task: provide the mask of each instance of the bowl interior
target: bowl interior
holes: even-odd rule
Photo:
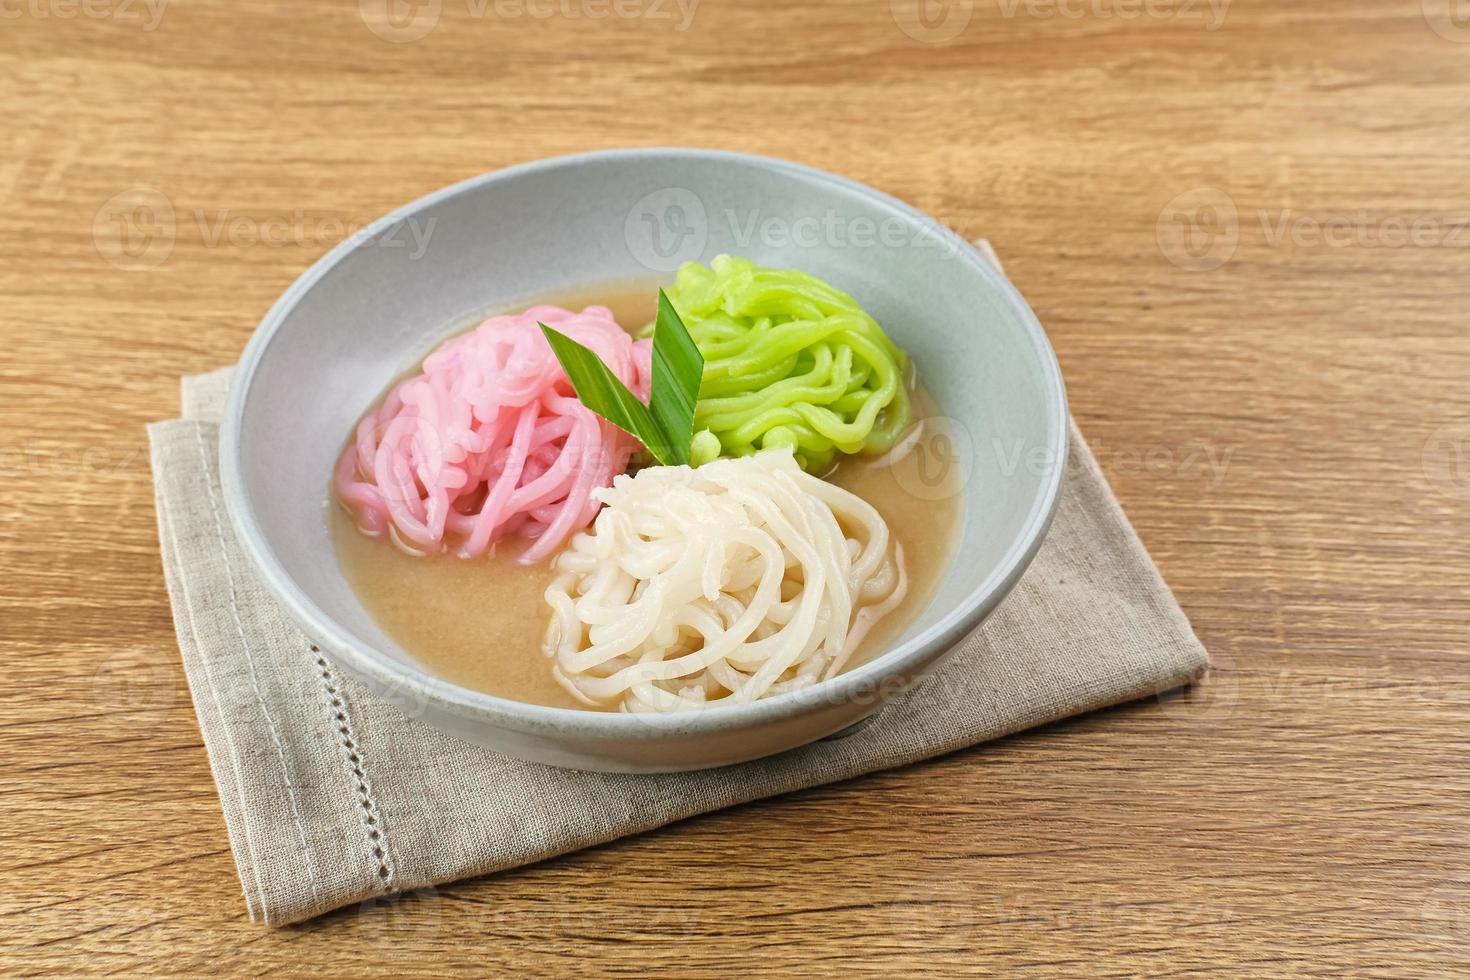
[[[414,661],[367,613],[340,571],[328,532],[327,482],[347,435],[384,388],[449,334],[484,312],[593,284],[670,279],[679,262],[730,252],[767,265],[804,269],[851,293],[914,358],[925,384],[948,417],[944,438],[926,440],[936,466],[965,466],[963,540],[935,598],[894,647],[898,650],[964,604],[1037,530],[1038,509],[1047,506],[1064,445],[1065,409],[1054,361],[1029,311],[1007,284],[935,222],[871,189],[809,169],[752,157],[688,151],[631,151],[560,159],[490,175],[427,197],[381,222],[313,267],[272,309],[245,360],[247,386],[236,398],[238,491],[231,503],[239,527],[257,531],[256,548],[273,559],[296,592],[355,647],[409,666]],[[926,506],[925,487],[916,487],[912,506]]]

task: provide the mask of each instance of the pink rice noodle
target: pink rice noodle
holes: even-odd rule
[[[379,535],[387,531],[408,549],[436,553],[451,544],[463,559],[483,555],[499,538],[514,535],[534,542],[517,560],[528,565],[546,559],[592,520],[599,506],[591,494],[625,470],[637,441],[587,409],[578,399],[536,323],[543,322],[587,346],[640,398],[648,399],[651,354],[648,340],[635,342],[614,320],[608,308],[592,305],[579,314],[543,304],[514,316],[492,316],[471,332],[448,341],[425,360],[421,373],[400,383],[360,423],[334,474],[334,490],[365,533]]]

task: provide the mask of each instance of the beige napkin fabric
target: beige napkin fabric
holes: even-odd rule
[[[396,892],[512,868],[731,805],[917,761],[1082,712],[1152,695],[1188,683],[1208,666],[1205,652],[1114,498],[1093,456],[1074,423],[1065,484],[1052,529],[1031,568],[977,634],[967,639],[934,676],[890,702],[870,725],[781,755],[722,769],[652,776],[583,773],[524,763],[446,736],[379,699],[319,654],[262,587],[232,534],[219,488],[217,433],[230,370],[183,380],[183,418],[149,426],[161,548],[179,643],[250,916],[273,926],[300,921],[340,906]]]

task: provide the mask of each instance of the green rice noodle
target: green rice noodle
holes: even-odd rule
[[[830,466],[838,454],[879,453],[889,449],[909,426],[910,412],[906,390],[907,358],[851,297],[805,272],[758,267],[747,259],[721,255],[708,267],[692,262],[682,265],[668,294],[706,360],[696,412],[692,463],[698,465],[719,456],[742,457],[763,449],[790,448],[805,471],[819,473]]]

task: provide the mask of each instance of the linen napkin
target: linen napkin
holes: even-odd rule
[[[723,807],[920,760],[1079,713],[1159,693],[1195,680],[1207,666],[1206,654],[1121,510],[1078,429],[1072,424],[1067,474],[1051,532],[1020,583],[976,634],[965,640],[933,677],[893,699],[869,724],[779,756],[714,770],[653,776],[586,773],[529,764],[460,741],[406,715],[338,670],[277,607],[236,543],[220,496],[216,437],[231,371],[182,379],[183,418],[149,426],[161,550],[182,658],[218,790],[250,917],[274,926],[297,922],[337,907],[400,891],[513,868]]]

